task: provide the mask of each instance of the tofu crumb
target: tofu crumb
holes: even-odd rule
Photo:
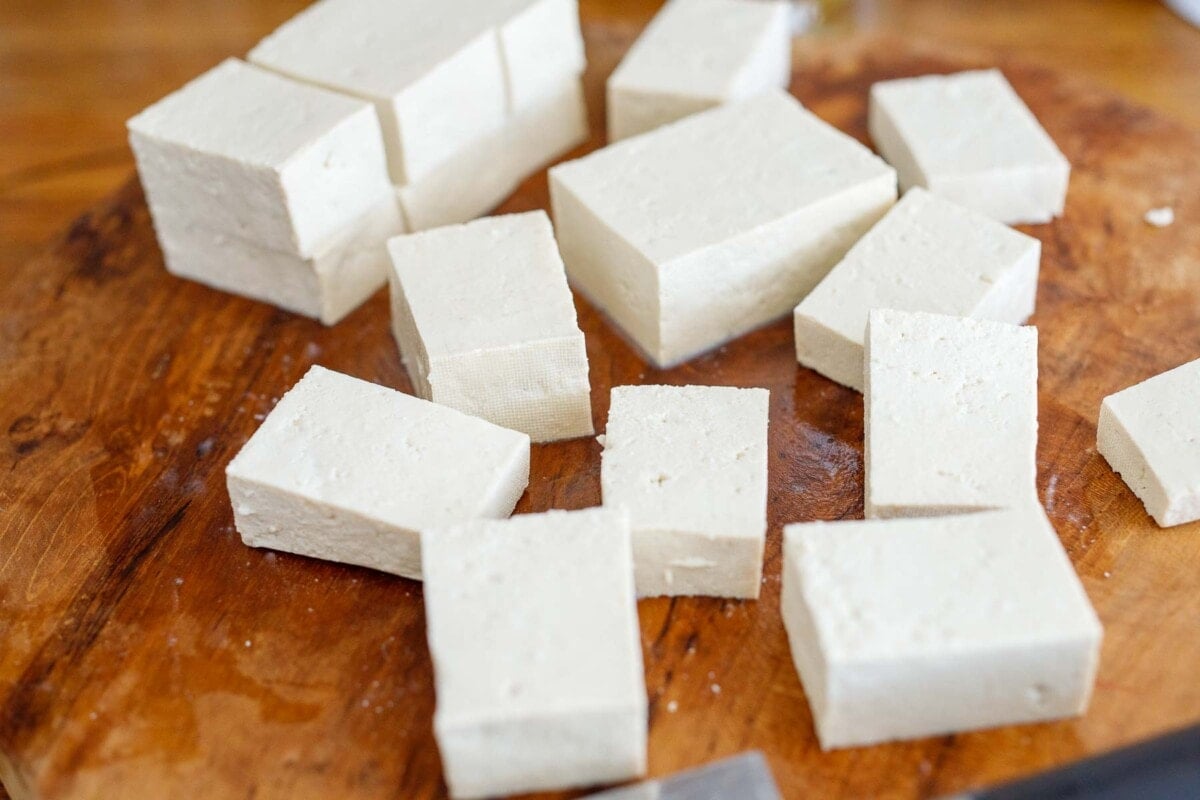
[[[720,685],[716,683],[712,683],[710,687],[711,692],[715,695],[719,695],[722,690]]]
[[[678,704],[676,700],[672,700],[667,703],[666,710],[670,713],[675,713],[678,709]]]
[[[1167,206],[1149,209],[1144,215],[1144,221],[1153,227],[1162,228],[1172,225],[1175,220],[1174,208]]]
[[[249,649],[252,645],[252,641],[248,639],[244,641],[244,646]]]

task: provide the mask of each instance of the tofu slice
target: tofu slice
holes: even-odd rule
[[[798,362],[846,386],[861,391],[864,382],[863,345],[868,314],[872,307],[927,312],[1021,324],[1034,312],[1041,250],[1040,241],[919,188],[913,188],[857,243],[814,290],[800,302],[793,313]]]
[[[912,312],[873,310],[870,315],[867,336],[867,371],[864,411],[865,510],[867,518],[932,516],[1036,503],[1037,388],[1037,328]]]
[[[998,69],[885,81],[871,86],[868,121],[870,135],[882,156],[897,169],[902,191],[917,185],[1004,223],[1043,223],[1063,213],[1070,168],[1068,161]]]
[[[625,386],[613,388],[600,470],[603,504],[628,509],[633,530],[634,565],[638,596],[691,595],[757,598],[760,589],[766,528],[769,393],[766,389],[701,386]]]
[[[1167,527],[1200,520],[1200,362],[1200,358],[1104,398],[1101,406],[1097,436],[1097,449],[1143,503],[1158,525]]]
[[[156,222],[157,233],[168,272],[215,288],[256,299],[333,326],[386,284],[389,263],[385,241],[407,231],[396,199],[388,193],[371,210],[311,257],[305,258],[268,248],[247,240],[201,226],[169,221]]]
[[[631,561],[629,522],[622,510],[592,509],[522,515],[503,521],[475,521],[422,534],[425,608],[437,699],[433,726],[452,798],[476,798],[617,781],[641,775],[646,769],[647,701]]]
[[[260,247],[304,258],[315,257],[383,201],[390,191],[379,124],[369,104],[283,78],[234,59],[229,59],[128,120],[127,127],[148,203],[157,226],[197,227],[246,240]]]
[[[569,278],[660,368],[678,364],[790,311],[894,202],[896,174],[862,145],[813,116],[788,94],[772,90],[746,101],[714,108],[550,169],[550,189],[555,225]]]
[[[593,434],[586,348],[548,216],[540,211],[485,218],[463,225],[449,226],[393,239],[388,244],[393,264],[391,287],[393,332],[417,395],[525,433],[538,443]]]
[[[790,645],[823,750],[1081,715],[1087,707],[1097,669],[1103,629],[1052,527],[1039,507],[1030,504],[1019,509],[923,519],[796,524],[785,527],[781,604]]]
[[[588,138],[587,110],[581,80],[573,76],[546,93],[541,99],[528,102],[511,116],[501,129],[451,158],[416,182],[398,188],[397,192],[410,228],[415,231],[469,221],[496,207],[518,187],[524,179]]]
[[[669,0],[638,38],[607,81],[608,139],[615,142],[723,103],[744,99],[771,88],[787,88],[791,73],[791,37],[788,2],[754,0]]]
[[[228,466],[226,476],[236,526],[245,544],[362,566],[411,578],[420,578],[420,530],[481,518],[497,518],[509,515],[529,482],[529,437],[387,388],[314,366],[279,402]]]
[[[581,72],[584,61],[575,3],[559,0],[393,0],[319,0],[276,30],[250,51],[249,61],[290,76],[372,101],[377,108],[386,139],[393,183],[400,185],[415,182],[458,153],[502,129],[510,111],[541,97],[549,86]]]

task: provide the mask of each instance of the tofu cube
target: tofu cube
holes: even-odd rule
[[[885,81],[871,86],[868,121],[871,136],[882,156],[897,169],[902,191],[916,185],[1005,223],[1043,223],[1063,213],[1070,169],[1068,161],[998,69]]]
[[[1037,386],[1037,328],[914,312],[872,310],[867,335],[867,375],[864,408],[865,513],[867,517],[928,516],[1036,504]]]
[[[1200,520],[1200,360],[1195,360],[1104,398],[1101,406],[1097,437],[1097,449],[1143,503],[1158,525],[1167,527]]]
[[[392,239],[388,245],[394,267],[391,274],[392,329],[417,395],[522,432],[539,442],[592,435],[592,427],[587,352],[549,219],[543,211],[487,218]]]
[[[225,470],[236,528],[247,545],[363,566],[411,578],[420,578],[420,530],[481,518],[497,518],[509,515],[528,484],[529,437],[387,388],[314,366],[279,402]]]
[[[458,153],[502,129],[511,110],[540,98],[550,86],[582,71],[584,60],[575,1],[558,0],[444,0],[435,4],[422,0],[320,0],[277,29],[250,52],[249,60],[281,73],[375,102],[387,141],[392,180],[399,185],[415,182]]]
[[[317,318],[329,324],[345,315],[386,282],[386,263],[383,241],[405,229],[388,180],[379,124],[369,104],[283,78],[231,58],[129,120],[130,142],[169,272]]]
[[[698,386],[625,386],[613,388],[601,466],[601,485],[604,505],[628,509],[633,530],[634,567],[638,596],[695,595],[754,598],[759,595],[766,528],[769,393],[766,389]]]
[[[607,81],[608,137],[610,142],[636,135],[723,103],[745,99],[770,88],[787,88],[791,73],[791,35],[788,3],[757,0],[669,0],[645,29]]]
[[[631,561],[629,522],[623,511],[608,509],[519,515],[505,521],[476,521],[422,533],[422,554],[427,635],[434,668],[436,696],[434,729],[452,798],[476,798],[617,781],[641,775],[646,769],[647,701]]]
[[[266,248],[302,257],[315,256],[326,244],[371,211],[389,191],[379,126],[369,104],[317,88],[299,84],[230,58],[208,72],[131,118],[127,124],[142,183],[156,224],[195,225],[240,238]]]
[[[803,109],[790,95],[774,90],[748,100],[711,109],[633,139],[622,141],[550,170],[550,191],[557,234],[569,277],[659,368],[675,365],[791,311],[868,228],[880,219],[896,198],[895,173],[867,149]]]
[[[410,228],[415,231],[469,221],[494,208],[516,189],[526,177],[585,140],[588,135],[587,111],[581,79],[572,76],[539,99],[528,103],[513,114],[502,128],[454,156],[416,182],[396,188]]]
[[[798,362],[838,382],[861,392],[864,378],[863,346],[868,312],[874,308],[922,311],[1020,324],[1034,312],[1040,260],[1041,241],[919,188],[913,188],[857,243],[814,290],[800,302],[793,313]]]
[[[824,750],[1076,716],[1087,707],[1098,664],[1102,627],[1052,527],[1039,507],[1032,505],[1021,509],[922,519],[797,524],[785,527],[781,605],[792,653]]]

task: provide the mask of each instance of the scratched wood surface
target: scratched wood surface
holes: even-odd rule
[[[439,798],[445,795],[431,725],[433,695],[419,584],[364,570],[245,548],[234,533],[222,469],[276,400],[313,362],[405,390],[410,388],[390,336],[382,292],[334,329],[166,275],[138,185],[133,179],[0,285],[0,453],[0,776],[13,797]],[[862,502],[862,398],[794,364],[790,321],[781,321],[668,373],[649,369],[585,302],[578,307],[588,342],[597,428],[602,429],[611,385],[641,382],[730,384],[771,388],[770,521],[762,597],[757,603],[688,598],[639,604],[650,701],[650,771],[657,776],[747,748],[762,748],[786,797],[926,797],[1027,773],[1200,719],[1200,593],[1193,590],[1200,561],[1200,524],[1160,531],[1093,448],[1098,404],[1104,395],[1200,354],[1200,135],[1088,84],[1051,71],[999,62],[1075,166],[1065,217],[1029,230],[1045,244],[1037,316],[1041,333],[1040,494],[1107,628],[1092,709],[1081,719],[821,754],[779,617],[779,531],[784,522],[859,516]],[[866,88],[878,79],[992,64],[985,58],[895,39],[822,41],[798,56],[791,90],[820,116],[865,141]],[[531,484],[517,511],[593,506],[598,500],[599,445],[584,440],[534,447]],[[592,25],[587,30],[593,139],[580,152],[600,144],[603,82],[637,27]],[[530,178],[501,211],[546,207],[545,173]],[[1172,204],[1180,222],[1160,231],[1142,223],[1144,210]]]

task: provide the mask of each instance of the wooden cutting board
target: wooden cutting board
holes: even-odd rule
[[[380,293],[335,329],[174,278],[165,273],[140,190],[133,180],[0,286],[0,448],[0,775],[14,797],[432,798],[445,796],[431,723],[434,700],[419,584],[370,571],[245,548],[233,530],[222,469],[281,394],[315,363],[408,391]],[[786,522],[860,516],[862,504],[862,397],[795,365],[790,320],[783,320],[668,373],[649,369],[584,301],[577,304],[588,342],[596,426],[602,430],[612,385],[645,382],[730,384],[771,388],[770,523],[762,597],[755,603],[693,598],[647,600],[639,604],[650,699],[650,771],[657,776],[751,747],[764,750],[786,797],[926,797],[1038,770],[1200,719],[1200,590],[1200,524],[1160,531],[1093,448],[1100,398],[1200,353],[1200,136],[1070,76],[1000,60],[1007,75],[1075,165],[1065,217],[1027,230],[1045,245],[1036,322],[1041,332],[1039,491],[1107,629],[1092,708],[1082,719],[835,752],[820,753],[779,615],[780,527]],[[802,41],[791,90],[817,114],[864,141],[867,87],[880,79],[990,65],[994,60],[898,40]],[[599,501],[599,445],[584,440],[534,447],[531,484],[517,511],[586,507]],[[591,26],[587,32],[593,139],[575,156],[601,143],[603,80],[637,31],[631,27]],[[545,173],[529,179],[501,211],[547,207]],[[1161,231],[1142,222],[1145,210],[1172,205],[1180,221]]]

